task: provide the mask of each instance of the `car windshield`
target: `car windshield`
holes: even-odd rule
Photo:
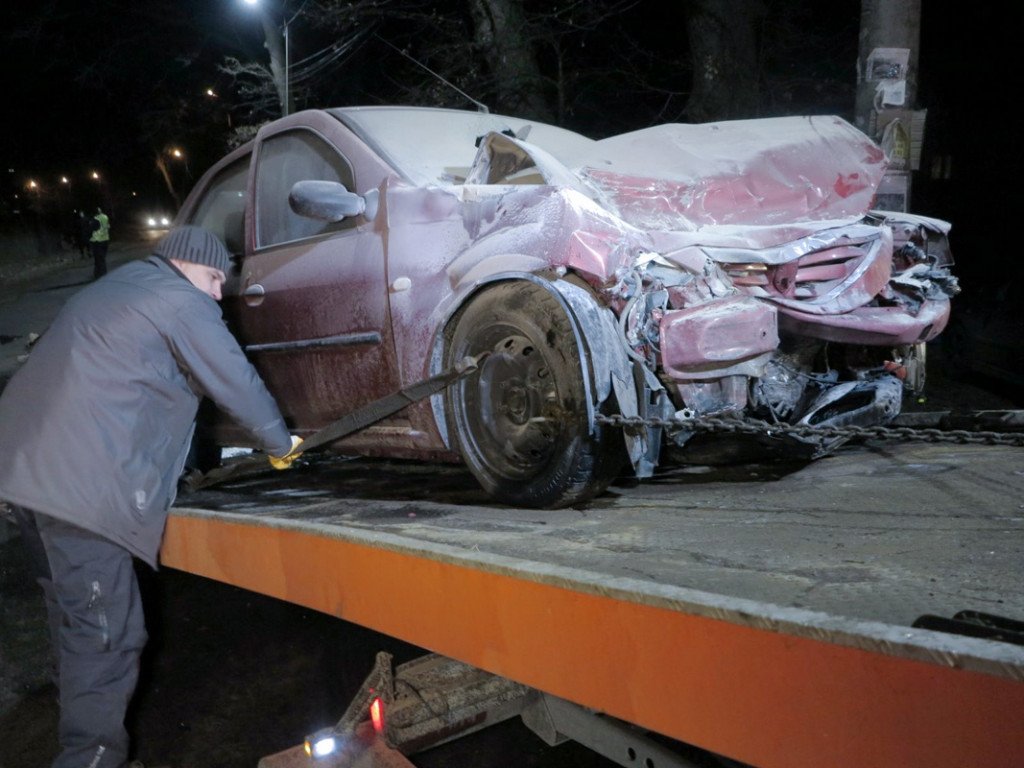
[[[577,133],[542,123],[492,114],[442,109],[395,107],[360,107],[334,109],[329,111],[344,123],[395,169],[416,185],[441,184],[462,184],[476,155],[478,139],[491,132],[506,132],[541,148],[568,167],[573,167],[575,159],[584,155],[597,142]]]

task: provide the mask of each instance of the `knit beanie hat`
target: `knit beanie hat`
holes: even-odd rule
[[[184,225],[173,228],[158,244],[152,253],[168,259],[175,259],[213,267],[227,274],[231,271],[233,264],[231,255],[219,238],[207,230],[196,226]]]

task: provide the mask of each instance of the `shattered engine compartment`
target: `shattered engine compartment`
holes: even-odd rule
[[[750,121],[704,126],[661,126],[597,142],[578,158],[573,173],[513,134],[491,135],[482,145],[471,178],[492,183],[517,181],[528,169],[548,184],[570,186],[588,200],[574,199],[566,207],[576,213],[572,246],[587,253],[565,265],[583,275],[616,315],[621,343],[643,383],[636,401],[662,417],[687,418],[732,414],[755,417],[770,422],[823,427],[870,426],[888,423],[900,413],[904,391],[920,392],[924,385],[925,343],[939,334],[949,320],[950,298],[959,292],[948,244],[949,223],[911,214],[870,209],[887,161],[877,146],[842,120],[812,118]],[[681,428],[667,436],[678,447],[692,434]],[[631,449],[638,473],[642,463]]]
[[[904,390],[919,394],[925,383],[925,342],[940,333],[948,319],[950,298],[958,293],[944,222],[903,214],[873,211],[860,223],[826,232],[775,249],[687,248],[665,255],[647,254],[609,291],[622,302],[620,333],[631,357],[656,372],[670,404],[661,410],[678,418],[728,414],[749,415],[766,421],[820,427],[868,426],[889,423],[900,413]],[[680,447],[694,434],[678,429],[667,437]],[[651,402],[660,396],[651,390]]]

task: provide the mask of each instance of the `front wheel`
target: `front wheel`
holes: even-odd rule
[[[463,311],[451,333],[446,356],[449,367],[462,358],[488,352],[478,371],[447,388],[445,398],[448,427],[467,466],[491,497],[511,505],[544,508],[577,504],[601,492],[615,475],[624,457],[619,434],[603,426],[593,433],[588,422],[584,368],[579,357],[575,328],[556,298],[542,288],[526,282],[508,282],[486,289]]]

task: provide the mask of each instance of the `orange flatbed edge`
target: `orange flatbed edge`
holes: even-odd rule
[[[342,461],[337,468],[314,467],[286,478],[291,487],[266,489],[281,477],[243,481],[235,491],[184,498],[171,514],[162,552],[162,564],[332,614],[691,744],[758,766],[903,766],[1024,765],[1024,646],[909,628],[916,615],[972,608],[1024,618],[1024,452],[1011,447],[904,444],[852,448],[779,477],[754,468],[746,480],[686,471],[627,488],[616,487],[583,510],[536,511],[432,500],[431,483],[455,470],[424,465]],[[420,492],[367,495],[368,476],[386,487],[393,472]]]

